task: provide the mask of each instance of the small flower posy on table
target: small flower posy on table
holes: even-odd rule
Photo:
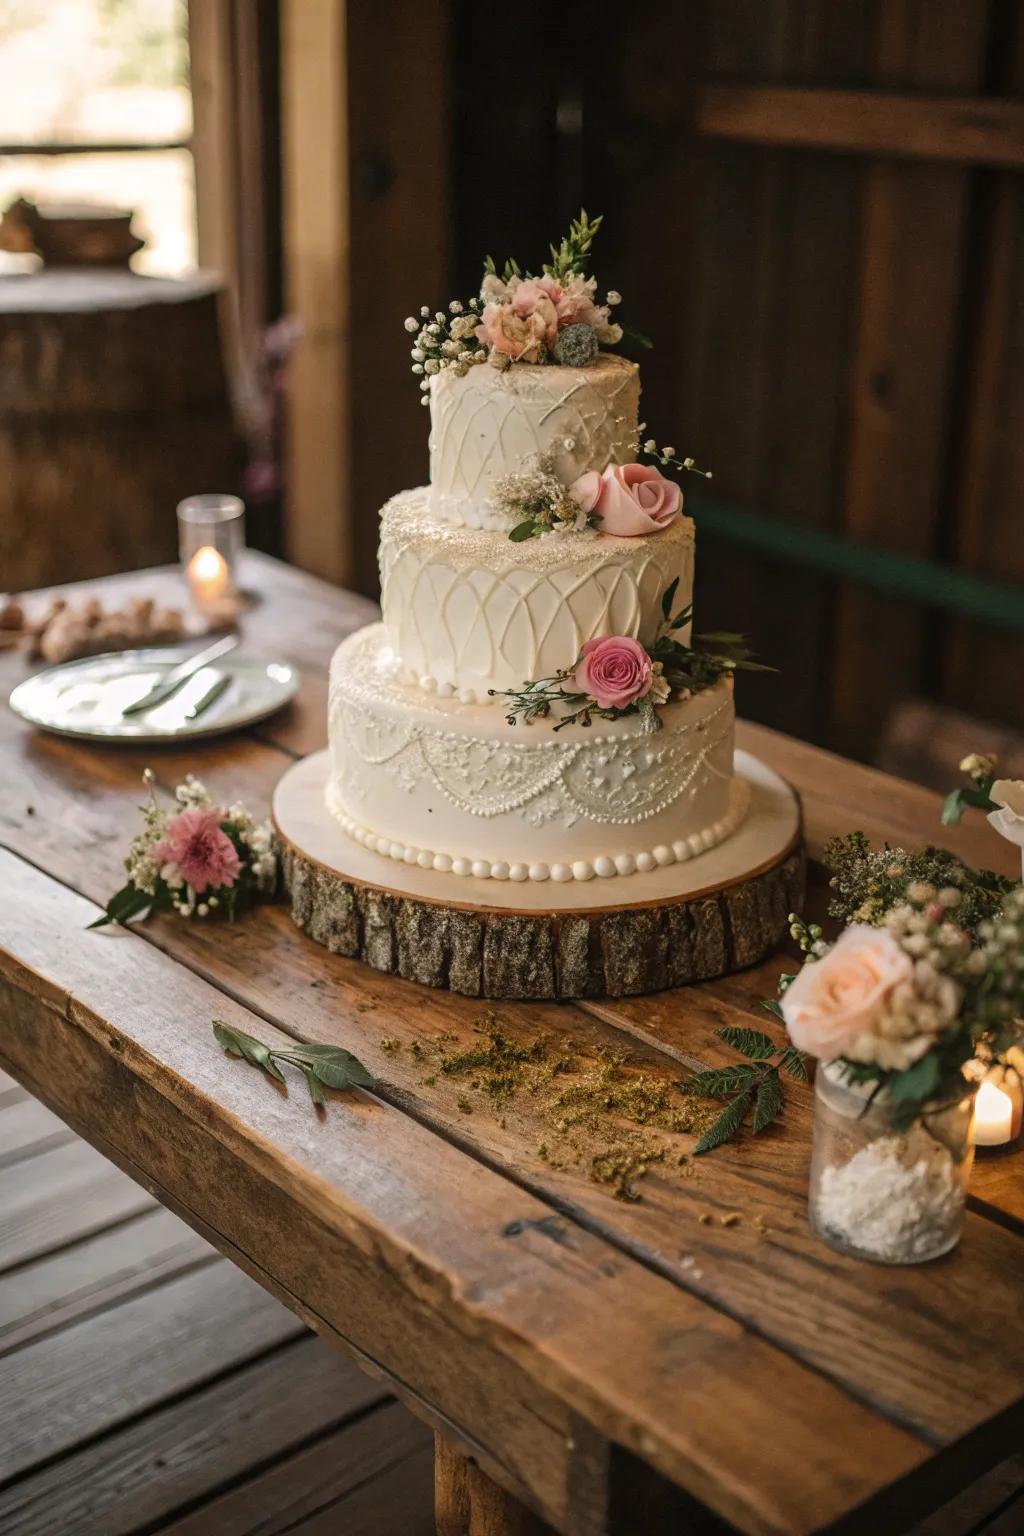
[[[491,694],[510,700],[506,719],[510,725],[550,716],[556,706],[562,713],[555,730],[574,724],[589,727],[594,716],[613,720],[629,714],[641,714],[650,730],[660,729],[656,706],[689,698],[737,670],[770,671],[774,669],[754,661],[742,635],[720,632],[696,637],[697,647],[676,639],[677,632],[691,623],[692,607],[671,614],[679,578],[666,589],[662,599],[662,622],[654,641],[647,646],[632,636],[611,636],[587,640],[573,663],[551,677],[527,682],[516,690],[490,690]]]
[[[149,800],[142,808],[144,826],[132,841],[126,861],[128,881],[108,902],[104,913],[91,927],[120,923],[155,912],[172,910],[186,917],[224,916],[231,921],[256,900],[274,895],[278,866],[269,822],[257,823],[245,806],[237,802],[226,809],[216,805],[202,783],[191,774],[175,791],[176,809],[163,808],[156,800],[154,775],[148,768],[142,777],[149,790]]]

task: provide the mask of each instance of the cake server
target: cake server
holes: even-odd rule
[[[142,697],[121,710],[122,718],[149,710],[163,702],[191,677],[213,661],[223,656],[238,646],[239,638],[229,633],[175,667]]]

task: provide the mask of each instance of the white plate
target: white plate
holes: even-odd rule
[[[230,677],[229,685],[207,710],[193,720],[182,719],[190,684],[186,683],[169,699],[148,711],[123,719],[121,709],[140,698],[172,668],[195,651],[162,647],[106,654],[66,663],[33,676],[16,687],[10,697],[11,708],[29,723],[66,736],[93,740],[153,743],[193,739],[240,729],[270,715],[294,697],[300,680],[297,670],[287,663],[261,661],[232,653],[212,665]]]

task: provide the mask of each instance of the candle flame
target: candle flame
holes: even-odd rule
[[[223,557],[213,546],[203,546],[195,554],[190,562],[190,570],[197,580],[203,583],[216,583],[226,575],[227,567]]]

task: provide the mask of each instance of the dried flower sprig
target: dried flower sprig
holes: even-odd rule
[[[216,805],[202,783],[192,774],[175,790],[175,810],[160,807],[155,796],[155,777],[149,768],[142,775],[150,796],[142,808],[144,826],[132,841],[125,863],[129,881],[109,900],[103,915],[89,927],[127,922],[155,911],[173,910],[183,916],[222,916],[232,921],[258,899],[273,896],[277,882],[278,864],[269,823],[258,823],[240,802],[225,808]]]
[[[613,636],[588,642],[573,663],[550,677],[527,682],[516,690],[489,690],[490,694],[510,700],[506,718],[509,725],[549,717],[555,707],[562,714],[554,730],[575,724],[588,727],[595,716],[614,720],[628,714],[642,714],[650,730],[660,729],[656,706],[672,700],[683,700],[710,687],[736,670],[767,671],[775,670],[754,660],[743,636],[726,631],[697,636],[695,646],[675,638],[692,620],[692,605],[672,614],[679,578],[675,579],[662,596],[660,628],[653,642],[646,646],[631,637]]]
[[[974,869],[943,848],[929,847],[913,852],[889,845],[874,849],[863,832],[854,832],[843,838],[829,839],[822,852],[822,863],[831,876],[829,915],[845,923],[881,924],[890,910],[905,901],[909,888],[922,880],[940,889],[953,888],[959,892],[958,923],[974,937],[981,922],[992,918],[1016,882],[991,871]]]
[[[548,453],[532,457],[521,471],[495,477],[490,486],[490,498],[496,510],[517,519],[507,535],[512,542],[519,542],[551,532],[579,532],[596,527],[601,520],[596,512],[586,513],[556,474],[553,454]]]

